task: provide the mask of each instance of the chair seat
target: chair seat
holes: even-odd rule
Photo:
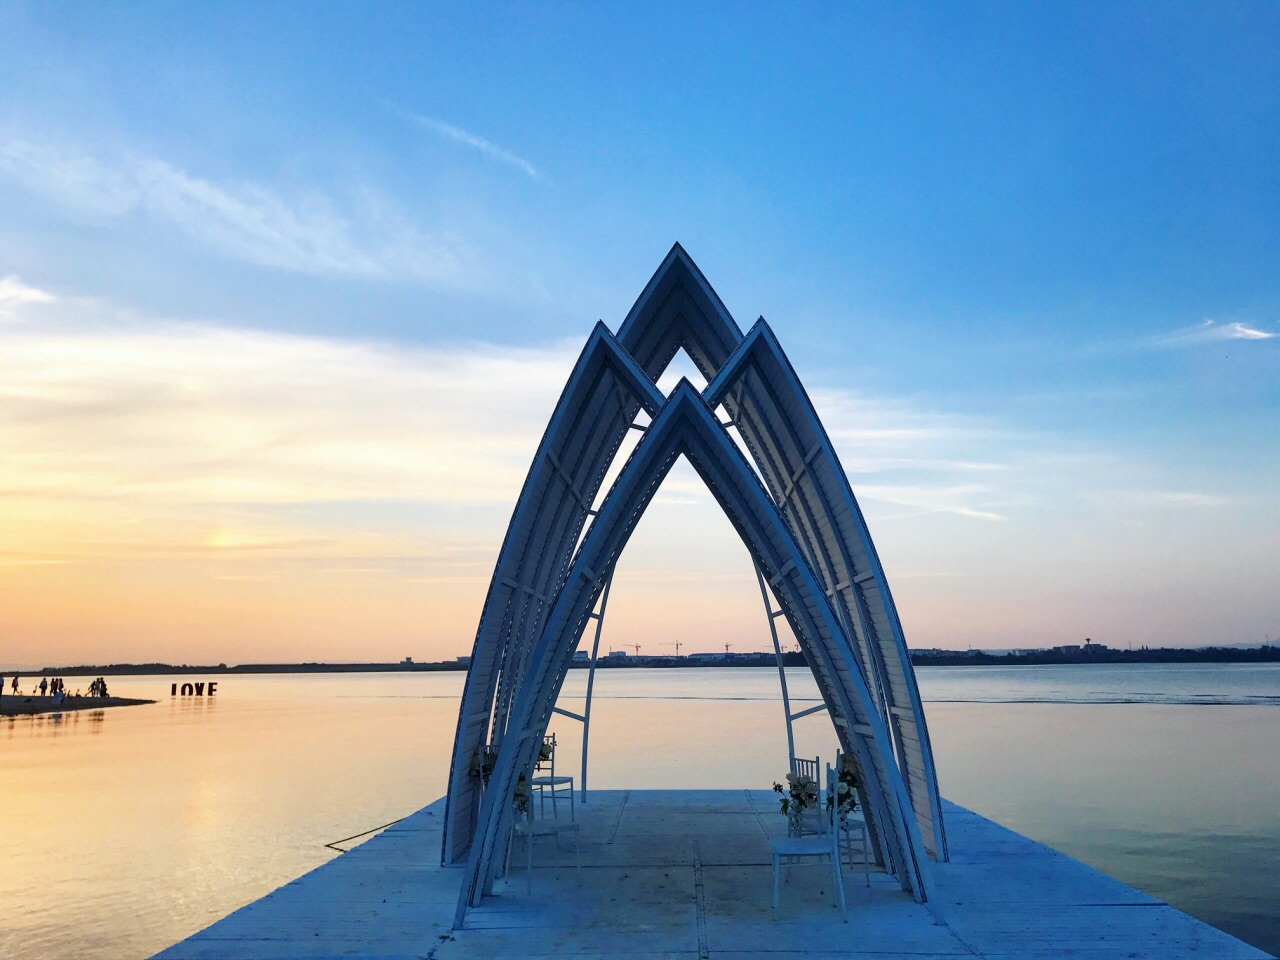
[[[533,777],[530,782],[532,786],[556,786],[573,783],[573,776],[545,776],[543,777]]]

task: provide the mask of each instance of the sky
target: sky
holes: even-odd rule
[[[0,4],[0,665],[429,660],[467,655],[502,534],[542,430],[581,345],[598,319],[615,329],[674,241],[685,246],[743,328],[764,315],[811,391],[869,523],[912,647],[996,649],[1095,641],[1115,646],[1259,643],[1280,637],[1280,6],[1270,3],[481,4],[17,3]],[[770,639],[747,553],[694,472],[676,467],[619,562],[601,646],[650,653],[766,649]]]

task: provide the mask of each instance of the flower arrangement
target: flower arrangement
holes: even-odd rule
[[[537,763],[540,765],[549,762],[552,758],[554,750],[554,742],[545,738],[539,749],[538,759]]]
[[[475,751],[471,759],[469,771],[472,777],[481,781],[482,785],[487,786],[488,782],[496,763],[497,751],[488,744]]]
[[[847,755],[841,755],[836,785],[835,796],[827,795],[827,807],[829,811],[834,807],[835,813],[842,818],[847,816],[855,811],[858,805],[858,797],[857,790],[860,785],[857,774],[852,763]]]
[[[780,803],[781,812],[791,817],[817,805],[818,786],[812,777],[803,774],[787,773],[786,778],[787,784],[785,788],[782,783],[774,782],[773,787],[774,792],[781,794]]]
[[[516,811],[520,814],[527,814],[530,808],[531,794],[530,786],[523,772],[518,778],[513,793],[513,804]]]

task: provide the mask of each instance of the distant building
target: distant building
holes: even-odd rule
[[[614,659],[621,658],[626,658],[628,655],[626,651],[610,651],[607,656]]]
[[[573,661],[577,663],[584,663],[589,662],[590,656],[588,652],[580,649],[573,654]]]
[[[471,661],[471,656],[456,656],[456,662],[463,665],[469,665]]]
[[[412,665],[414,661],[412,657],[406,657],[400,662],[404,665]]]

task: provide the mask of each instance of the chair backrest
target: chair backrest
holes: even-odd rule
[[[829,829],[834,833],[839,833],[836,829],[837,820],[836,811],[838,800],[838,773],[840,760],[837,754],[837,765],[833,767],[830,763],[826,765],[826,783],[821,807],[823,812],[822,821],[825,829]]]
[[[791,756],[791,774],[798,776],[807,776],[813,783],[819,799],[818,807],[802,811],[796,816],[795,827],[801,835],[809,835],[824,832],[822,824],[824,811],[819,758],[808,759]]]
[[[546,767],[549,768],[549,773],[553,778],[555,775],[555,753],[556,741],[555,734],[544,735],[542,749],[535,765],[535,770],[542,770]],[[547,755],[547,759],[542,759],[543,754]]]
[[[811,760],[804,758],[798,758],[793,756],[791,759],[791,772],[797,776],[802,775],[810,777],[816,785],[820,785],[819,772],[820,774],[820,762],[818,756]]]
[[[848,756],[837,750],[835,765],[833,769],[833,776],[837,778],[833,784],[833,788],[837,791],[835,795],[837,803],[840,796],[838,792],[839,784],[839,776],[842,771],[851,772],[856,771],[856,768],[851,764]],[[856,788],[852,796],[845,795],[847,799],[852,801],[855,809],[861,803],[861,799],[858,795]]]

